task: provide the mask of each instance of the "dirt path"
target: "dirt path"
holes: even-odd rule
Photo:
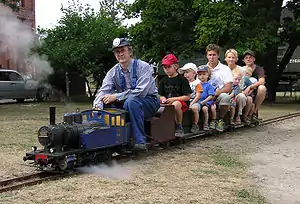
[[[280,135],[275,133],[274,137],[277,136],[283,138],[280,142],[273,144],[262,146],[260,151],[248,156],[249,160],[253,165],[250,169],[251,174],[256,175],[256,181],[263,187],[262,189],[263,193],[270,202],[276,204],[293,204],[300,203],[300,127],[295,124],[299,124],[300,120],[298,119],[295,121],[290,121],[278,126],[273,126],[274,130],[280,129]],[[292,128],[290,130],[286,127]]]
[[[300,125],[299,127],[300,118],[299,118],[286,121],[282,123],[277,123],[266,127],[262,127],[243,132],[238,132],[233,135],[226,134],[223,139],[214,141],[214,144],[220,146],[225,149],[244,155],[248,164],[248,171],[253,179],[254,183],[260,187],[262,193],[266,198],[266,200],[273,204],[293,204],[300,203]]]

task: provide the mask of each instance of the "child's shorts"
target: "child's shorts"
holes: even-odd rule
[[[203,107],[207,107],[208,109],[208,113],[212,112],[211,111],[211,107],[213,104],[212,105],[208,104],[204,104],[203,106],[202,104],[201,111]],[[201,105],[201,104],[200,103],[200,105]]]
[[[195,103],[191,106],[194,107],[196,106],[200,112],[201,109],[201,106],[203,106],[199,103]]]
[[[177,100],[181,103],[182,107],[181,108],[182,112],[184,112],[188,111],[189,107],[185,101],[179,100]]]

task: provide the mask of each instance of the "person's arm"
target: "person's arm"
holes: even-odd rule
[[[222,93],[229,93],[231,91],[232,87],[232,82],[227,82],[229,83],[226,83],[222,89],[218,90],[215,92],[215,96],[218,96]]]
[[[204,100],[200,103],[203,105],[207,103],[207,102],[213,99],[213,96],[211,95],[209,96]]]
[[[216,91],[215,94],[215,96],[219,96],[222,93],[230,93],[231,89],[232,91],[232,86],[233,78],[232,73],[230,69],[230,68],[225,66],[220,69],[224,69],[224,74],[223,72],[222,78],[224,85],[221,89]]]
[[[198,102],[201,96],[201,94],[203,91],[202,85],[200,83],[196,85],[198,86],[195,87],[195,91],[196,93],[195,97],[190,104],[190,108],[194,103]]]
[[[266,84],[265,83],[265,78],[264,69],[261,67],[256,67],[256,70],[255,71],[258,76],[259,80],[255,83],[252,84],[245,89],[244,93],[247,95],[251,93],[252,91],[253,93],[253,90],[257,89],[258,86]]]
[[[251,90],[253,90],[257,88],[258,86],[266,84],[265,83],[265,79],[266,78],[263,77],[259,78],[259,80],[255,83],[254,83],[249,86]]]
[[[162,104],[166,103],[167,100],[165,96],[160,96],[160,101]]]
[[[137,80],[135,89],[129,89],[123,92],[119,93],[116,94],[116,97],[119,102],[120,101],[127,99],[129,97],[135,97],[137,96],[144,97],[148,94],[149,90],[152,86],[152,83],[154,83],[154,80],[152,74],[152,69],[150,65],[146,63],[144,63],[139,60],[138,60],[136,69],[137,73]]]
[[[194,104],[198,102],[200,98],[201,94],[200,91],[198,94],[196,91],[196,96],[195,97],[190,104],[190,107]]]
[[[168,98],[167,101],[168,104],[171,104],[175,101],[180,101],[178,100],[185,101],[189,101],[190,99],[190,95],[182,95],[184,96],[172,97]]]
[[[98,92],[96,97],[93,102],[93,108],[96,108],[103,109],[103,104],[102,99],[104,95],[109,94],[113,94],[114,92],[113,75],[113,69],[111,69],[107,74],[104,79],[101,87]]]

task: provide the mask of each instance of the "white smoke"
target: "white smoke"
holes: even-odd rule
[[[80,172],[92,174],[101,176],[102,177],[115,180],[126,180],[130,178],[131,178],[133,170],[134,164],[131,162],[124,163],[122,164],[118,164],[115,160],[114,162],[113,160],[112,165],[101,164],[96,166],[82,167],[81,167],[78,169]]]
[[[20,65],[20,70],[19,71],[25,74],[26,69],[22,70],[22,65],[27,64],[31,72],[34,72],[39,78],[43,75],[47,75],[53,72],[52,68],[45,57],[43,57],[36,55],[30,55],[31,48],[38,43],[38,37],[34,30],[28,25],[19,20],[16,15],[10,8],[4,7],[4,5],[0,3],[0,54],[6,52],[13,61],[16,61],[16,66]]]

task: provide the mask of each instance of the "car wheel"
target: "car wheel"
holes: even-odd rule
[[[17,103],[24,103],[25,99],[16,99]]]
[[[38,102],[42,102],[46,101],[50,98],[50,94],[48,90],[43,88],[41,89],[40,89],[37,91],[36,98]]]

